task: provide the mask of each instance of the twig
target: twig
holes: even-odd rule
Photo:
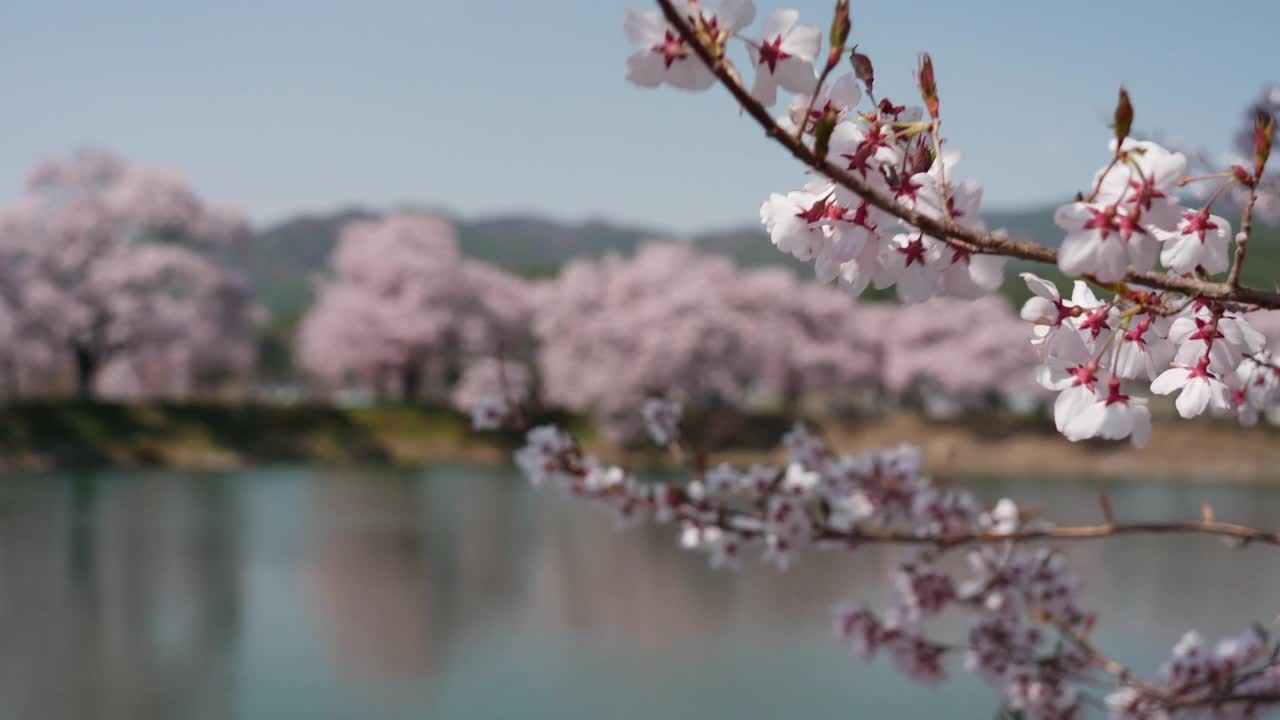
[[[1228,286],[1235,288],[1239,286],[1239,279],[1246,257],[1247,245],[1252,233],[1252,214],[1258,195],[1256,183],[1251,189],[1249,198],[1243,211],[1240,229],[1236,239],[1236,248],[1231,268],[1226,282]]]

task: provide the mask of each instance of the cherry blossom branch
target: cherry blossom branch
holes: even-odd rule
[[[1093,540],[1126,535],[1203,534],[1234,539],[1246,544],[1256,542],[1271,545],[1280,545],[1280,533],[1229,523],[1214,521],[1182,521],[1178,522],[1140,522],[1085,526],[1066,526],[1020,530],[1012,532],[974,532],[930,537],[898,532],[878,532],[860,531],[843,533],[835,532],[823,536],[828,539],[837,539],[860,543],[877,542],[896,544],[933,544],[945,550],[973,543],[1012,542],[1035,540]]]
[[[987,531],[929,534],[910,531],[862,529],[842,530],[825,524],[816,528],[815,539],[859,546],[872,544],[932,546],[945,551],[971,544],[1017,542],[1040,540],[1071,541],[1097,540],[1130,535],[1199,534],[1221,537],[1239,542],[1241,546],[1253,543],[1280,546],[1280,532],[1264,530],[1243,525],[1207,519],[1196,521],[1174,521],[1111,523],[1100,525],[1034,527],[1005,532]],[[761,534],[765,519],[760,512],[723,512],[717,519],[717,528],[751,537]],[[622,488],[611,488],[591,497],[602,499],[612,492],[622,492]]]
[[[1060,720],[1079,717],[1080,705],[1097,701],[1086,691],[1113,676],[1120,684],[1104,701],[1112,717],[1128,720],[1180,717],[1204,708],[1239,708],[1252,718],[1259,708],[1280,702],[1280,649],[1259,626],[1208,649],[1194,632],[1183,637],[1157,679],[1147,679],[1107,655],[1089,640],[1096,615],[1076,605],[1076,584],[1059,551],[1027,541],[1095,539],[1134,534],[1197,533],[1280,546],[1280,533],[1216,521],[1207,510],[1201,521],[1115,523],[1106,509],[1107,525],[1055,527],[1038,521],[1005,499],[986,512],[967,491],[935,487],[920,475],[919,454],[902,447],[855,456],[836,455],[821,439],[798,427],[784,438],[790,462],[784,469],[758,466],[742,472],[727,465],[693,470],[687,482],[643,481],[584,453],[573,438],[551,426],[533,429],[515,461],[535,485],[548,485],[611,509],[620,528],[649,520],[680,523],[684,547],[709,553],[712,566],[737,566],[752,546],[765,549],[763,558],[785,570],[792,556],[806,548],[858,550],[870,544],[920,545],[925,550],[897,567],[891,576],[894,603],[881,614],[862,607],[839,606],[835,612],[837,634],[868,660],[883,648],[902,673],[929,683],[943,679],[947,659],[962,654],[966,668],[1004,690],[1006,706],[1032,717]],[[964,642],[945,644],[926,635],[923,622],[951,608],[974,614],[974,622]],[[659,445],[677,445],[679,407],[656,399],[644,415]],[[940,552],[970,544],[973,579],[962,581],[937,562]],[[1053,628],[1058,640],[1040,631]]]
[[[671,0],[655,0],[667,21],[744,110],[764,129],[766,136],[781,145],[805,165],[859,196],[869,204],[949,244],[963,248],[967,245],[983,253],[1000,255],[1046,264],[1058,264],[1058,254],[1055,249],[1030,241],[966,227],[944,219],[935,219],[913,208],[905,207],[888,194],[876,189],[859,177],[819,156],[801,140],[781,128],[768,111],[739,80],[724,57],[716,57],[701,41]],[[1130,272],[1125,275],[1125,282],[1216,301],[1251,305],[1261,308],[1280,309],[1280,293],[1223,282],[1152,272]]]

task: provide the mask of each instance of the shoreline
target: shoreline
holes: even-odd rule
[[[335,465],[419,465],[439,463],[507,464],[519,438],[509,433],[495,437],[472,432],[465,417],[445,408],[421,406],[381,406],[364,408],[185,405],[123,405],[68,403],[11,405],[0,410],[0,472],[50,471],[77,468],[170,468],[178,470],[229,470],[263,464],[312,463]],[[825,420],[817,423],[834,448],[846,453],[909,442],[922,448],[927,471],[936,478],[976,476],[1033,480],[1143,477],[1179,481],[1280,483],[1280,430],[1271,428],[1242,429],[1227,421],[1157,420],[1150,446],[1140,451],[1124,443],[1069,443],[1044,418],[984,415],[952,420],[931,420],[906,412],[868,418]],[[658,450],[630,451],[600,440],[582,419],[562,416],[555,418],[581,433],[586,449],[610,461],[638,467],[671,468],[669,457]],[[731,448],[713,453],[714,462],[779,462],[783,456],[776,448]]]

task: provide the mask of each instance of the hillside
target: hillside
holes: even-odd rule
[[[707,251],[727,255],[742,267],[780,266],[807,273],[808,269],[773,249],[762,229],[755,225],[685,237],[665,231],[598,221],[567,223],[532,215],[510,215],[471,219],[456,219],[463,254],[527,277],[551,276],[570,259],[599,257],[611,253],[630,254],[647,238],[670,238],[692,242]],[[312,282],[323,275],[341,228],[350,221],[377,217],[377,212],[356,207],[325,214],[299,216],[261,230],[241,258],[272,318],[261,345],[262,367],[265,377],[289,377],[289,348],[296,325],[311,300]],[[1011,235],[1049,244],[1060,242],[1061,234],[1052,221],[1052,206],[1025,210],[988,212],[988,227],[1007,229]],[[1280,276],[1280,228],[1258,227],[1244,278],[1253,285],[1272,286]],[[1055,268],[1015,261],[1010,264],[1008,276],[1028,269],[1056,282],[1066,280]],[[1020,304],[1029,294],[1022,282],[1007,282],[1002,292],[1012,303]],[[868,299],[880,299],[887,295],[872,293]]]
[[[597,257],[610,253],[631,254],[642,241],[651,238],[672,238],[690,241],[711,252],[728,255],[743,267],[778,265],[799,269],[801,265],[772,249],[763,230],[756,225],[705,233],[690,237],[654,229],[614,224],[604,221],[566,223],[531,215],[510,215],[469,220],[455,218],[464,255],[495,264],[507,271],[530,277],[550,276],[572,258]],[[349,221],[374,218],[379,213],[354,207],[328,214],[300,216],[265,228],[255,236],[243,260],[265,304],[278,322],[291,323],[309,302],[311,279],[322,275],[341,228]],[[1053,239],[1052,209],[989,213],[991,227],[1006,227],[1016,236]]]

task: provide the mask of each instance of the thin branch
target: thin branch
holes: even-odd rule
[[[1256,184],[1251,189],[1249,198],[1242,214],[1242,219],[1239,233],[1236,237],[1236,248],[1231,268],[1226,282],[1228,286],[1235,288],[1239,286],[1239,279],[1246,257],[1247,245],[1252,233],[1252,214],[1258,195],[1258,190]]]
[[[826,539],[837,539],[860,543],[875,542],[898,544],[929,544],[949,548],[976,543],[1036,540],[1088,540],[1124,535],[1163,534],[1205,534],[1231,538],[1248,543],[1253,542],[1280,546],[1280,533],[1229,523],[1214,521],[1176,521],[1172,522],[1145,522],[1083,526],[1070,526],[1027,529],[1004,533],[996,532],[978,532],[931,536],[924,536],[901,532],[858,530],[847,532],[831,532]]]
[[[1200,534],[1228,538],[1244,544],[1255,543],[1280,546],[1280,533],[1237,524],[1208,519],[1195,521],[1175,521],[1112,523],[1100,525],[1064,526],[1019,529],[1011,532],[980,531],[939,534],[925,534],[894,530],[859,529],[845,530],[824,526],[817,528],[815,540],[847,543],[852,545],[875,544],[924,545],[947,550],[970,544],[1012,542],[1036,540],[1082,541],[1129,535]],[[747,512],[729,512],[722,517],[721,529],[752,537],[763,533],[764,515]],[[684,515],[687,520],[700,521],[698,506],[690,505]]]
[[[1047,264],[1057,264],[1057,250],[1033,242],[965,227],[949,221],[935,219],[898,203],[893,197],[873,187],[860,177],[816,155],[810,148],[780,127],[766,108],[757,101],[731,70],[726,60],[715,58],[699,40],[687,21],[669,0],[656,0],[667,20],[741,106],[765,131],[765,135],[781,145],[804,164],[861,197],[870,205],[890,214],[932,236],[952,244],[957,240],[977,248],[983,253],[1000,255]],[[1148,271],[1127,273],[1125,281],[1132,284],[1167,290],[1215,301],[1239,303],[1280,310],[1280,293]]]
[[[1061,634],[1066,637],[1081,651],[1089,658],[1090,662],[1107,673],[1116,677],[1121,683],[1135,687],[1150,695],[1167,701],[1168,697],[1165,691],[1144,681],[1126,666],[1109,657],[1096,647],[1082,634],[1065,624],[1061,623],[1055,625]]]
[[[1273,362],[1264,359],[1255,354],[1249,354],[1245,356],[1259,366],[1271,369],[1271,370],[1280,371],[1280,366]]]

